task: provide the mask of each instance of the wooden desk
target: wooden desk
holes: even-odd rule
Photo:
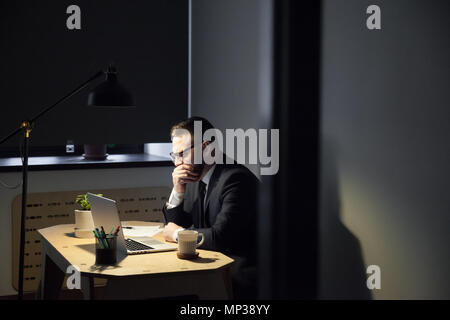
[[[182,260],[177,258],[176,251],[163,252],[135,255],[129,255],[124,259],[113,266],[95,266],[95,248],[94,239],[82,239],[74,237],[74,224],[64,224],[37,230],[42,238],[42,258],[40,287],[37,293],[37,299],[57,299],[68,266],[73,265],[79,267],[81,275],[81,289],[85,299],[93,299],[94,278],[103,278],[108,280],[104,290],[104,299],[139,299],[188,295],[196,295],[201,299],[232,299],[231,281],[229,271],[233,260],[222,253],[199,249],[199,258],[192,260]],[[122,225],[155,225],[155,223],[124,221]],[[153,237],[164,241],[161,232]]]

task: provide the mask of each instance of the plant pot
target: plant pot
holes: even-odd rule
[[[85,210],[75,210],[75,237],[82,238],[93,238],[94,236],[93,232],[94,226],[94,224],[91,211]]]

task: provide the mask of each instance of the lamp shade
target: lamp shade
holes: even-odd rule
[[[88,98],[88,106],[97,107],[109,107],[124,108],[135,107],[134,99],[129,91],[128,91],[118,82],[116,69],[111,65],[106,72],[106,80],[97,86],[89,93]]]

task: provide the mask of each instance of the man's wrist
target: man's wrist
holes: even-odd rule
[[[174,186],[173,191],[179,194],[184,194],[185,193],[185,189],[184,188],[182,189],[178,189],[175,187]]]

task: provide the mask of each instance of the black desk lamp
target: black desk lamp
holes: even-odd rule
[[[23,276],[24,256],[25,234],[26,200],[27,192],[27,178],[28,168],[29,146],[29,140],[31,132],[35,124],[36,120],[60,104],[78,93],[85,88],[92,82],[101,76],[106,74],[106,78],[104,82],[100,84],[88,94],[88,106],[97,107],[135,107],[132,95],[118,83],[116,70],[114,66],[110,65],[105,73],[103,70],[98,72],[68,94],[60,99],[52,105],[46,108],[30,120],[23,121],[20,127],[15,130],[0,141],[1,144],[17,134],[22,132],[24,136],[24,151],[23,160],[22,183],[22,202],[21,219],[19,269],[19,282],[18,299],[23,300]]]

